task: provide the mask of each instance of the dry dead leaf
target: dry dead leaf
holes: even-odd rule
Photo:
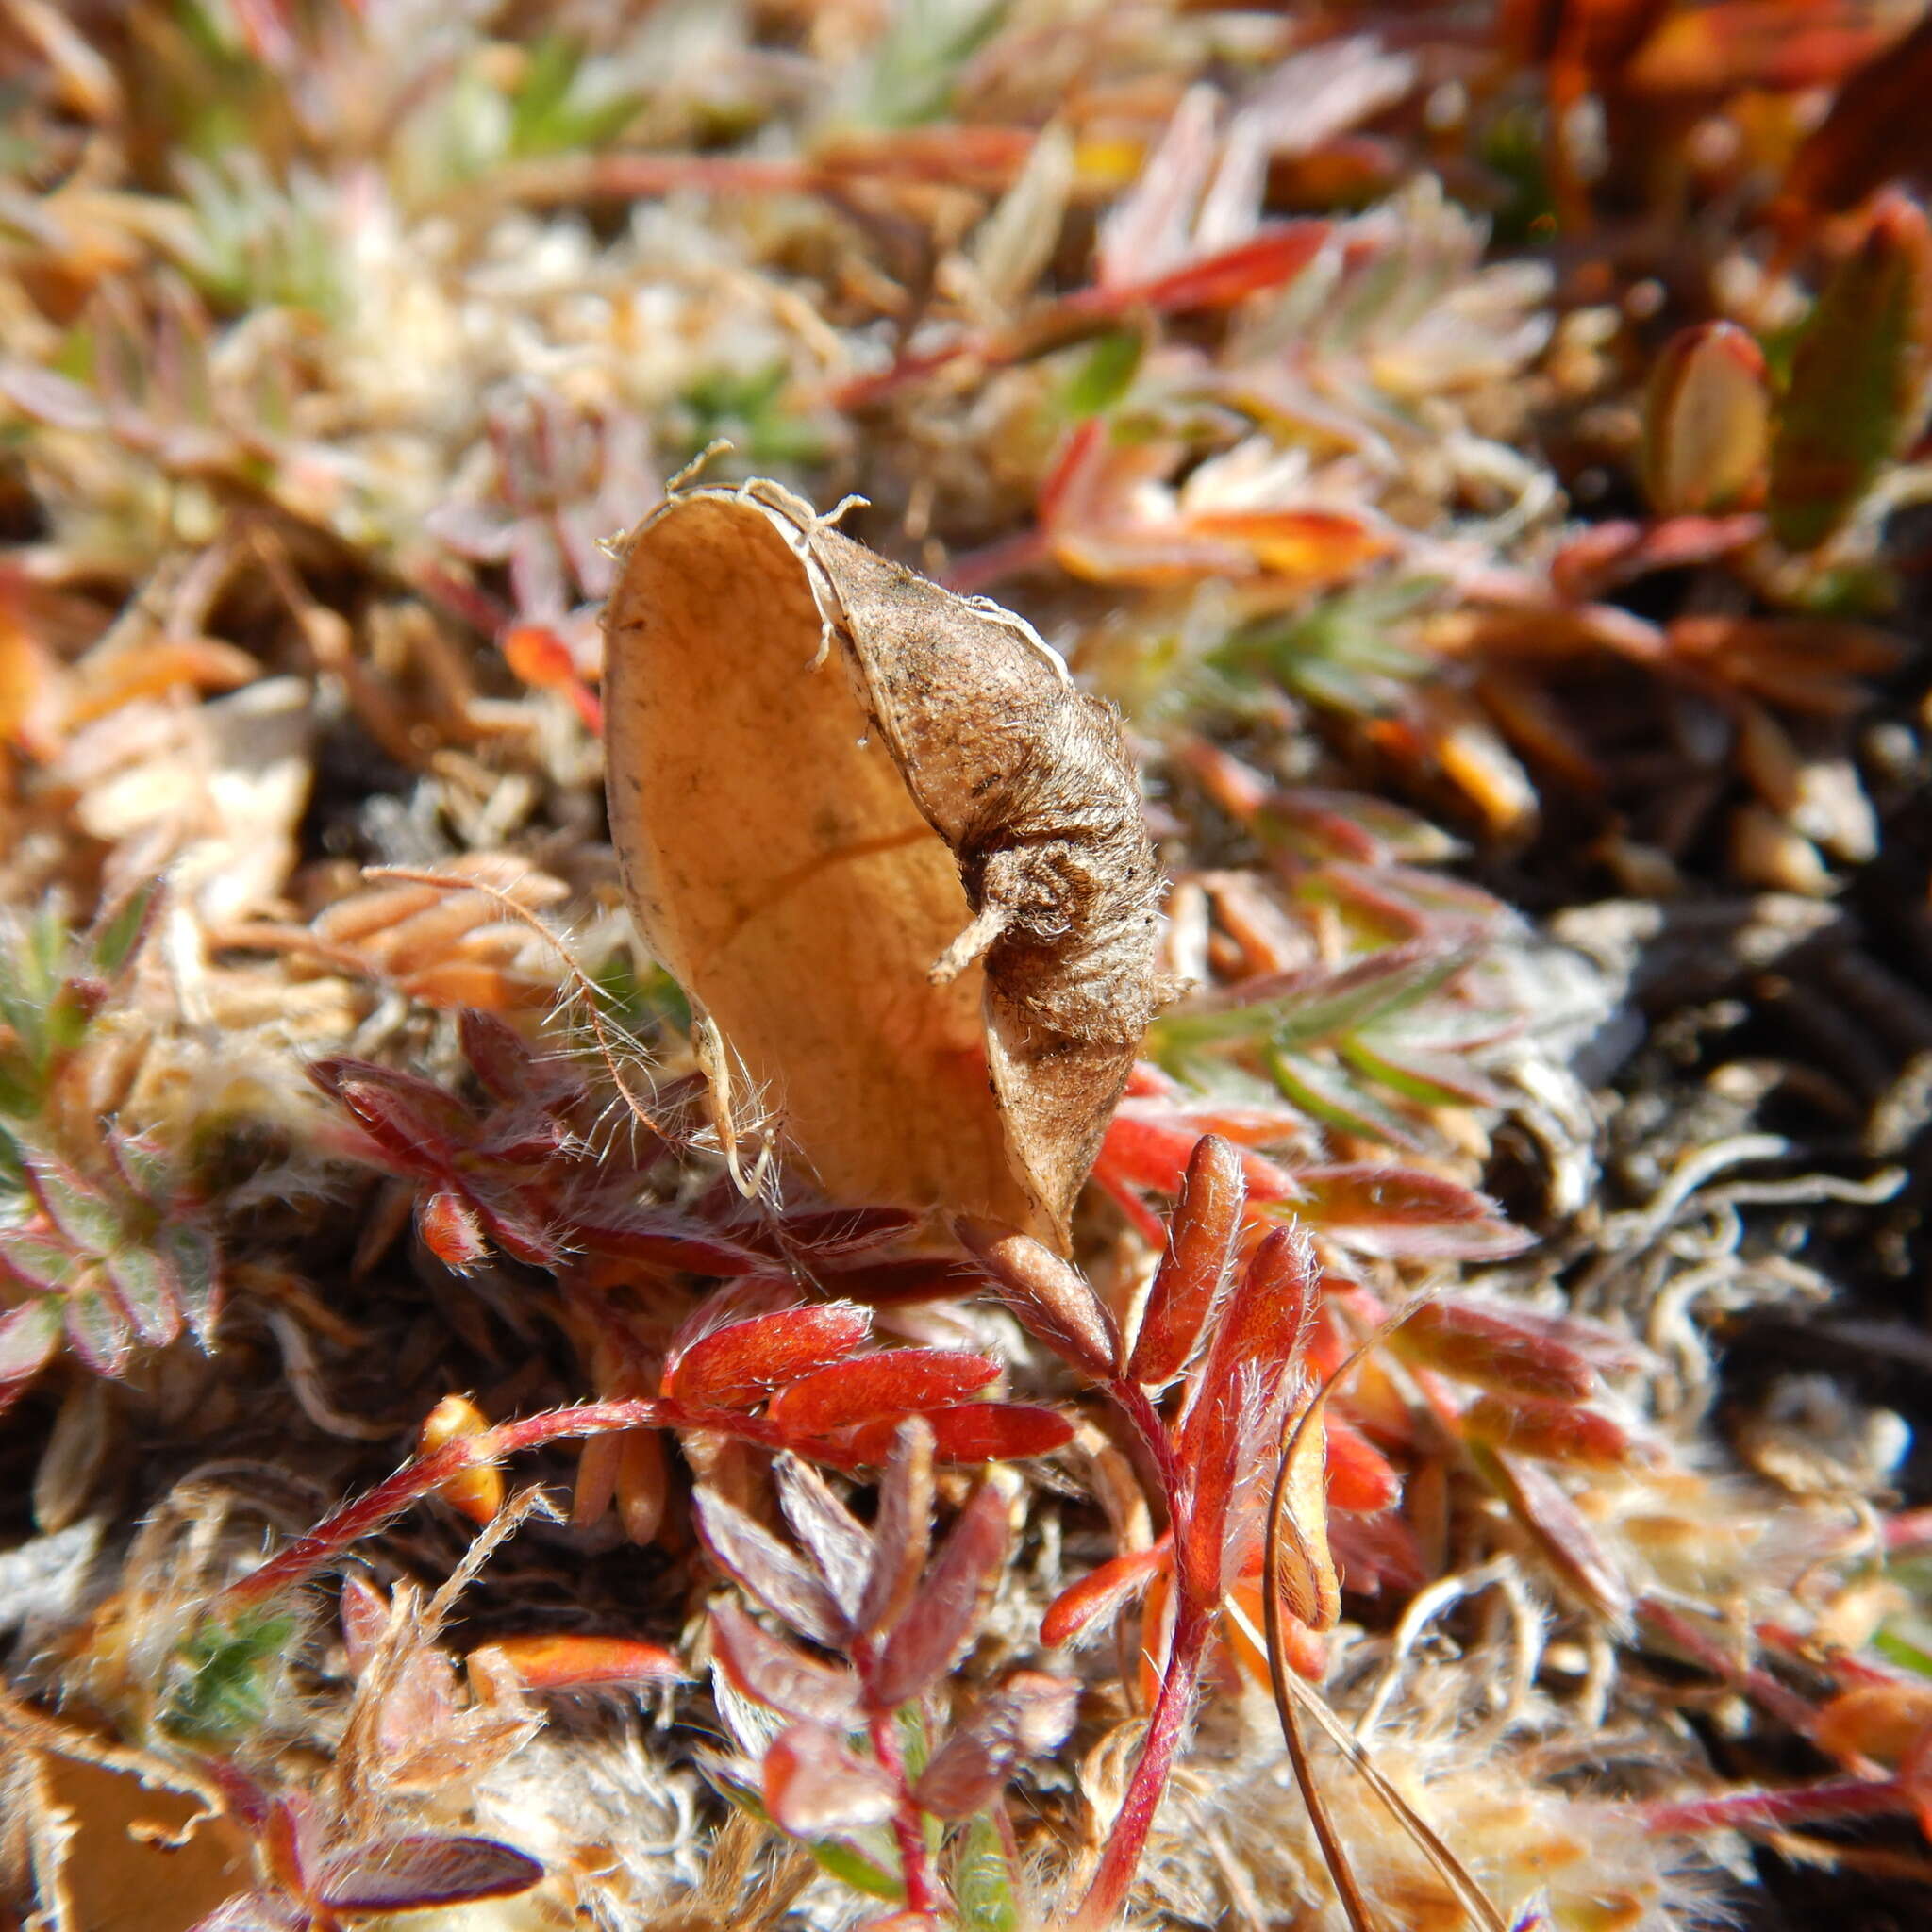
[[[1069,1214],[1159,993],[1154,972],[1160,883],[1115,714],[1074,687],[1058,658],[1023,622],[983,600],[965,601],[862,549],[778,486],[757,482],[741,491],[696,490],[672,499],[633,533],[607,613],[609,814],[634,915],[650,944],[784,1113],[790,1138],[833,1196],[960,1209],[1024,1227],[1064,1247]]]

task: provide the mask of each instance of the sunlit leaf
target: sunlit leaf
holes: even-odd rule
[[[1065,1359],[1091,1375],[1107,1375],[1115,1369],[1120,1342],[1112,1317],[1082,1275],[1037,1240],[967,1216],[955,1224],[962,1241],[992,1277],[1009,1309],[1026,1329]]]
[[[1221,1289],[1233,1258],[1246,1196],[1240,1152],[1226,1140],[1210,1134],[1200,1139],[1191,1154],[1170,1225],[1168,1243],[1149,1292],[1128,1369],[1131,1378],[1150,1385],[1164,1382],[1178,1373],[1193,1350],[1208,1310]]]
[[[793,1382],[850,1355],[871,1335],[871,1312],[848,1301],[822,1306],[783,1309],[733,1323],[701,1337],[666,1364],[662,1385],[663,1394],[693,1407],[747,1407],[773,1388]]]
[[[1000,1375],[999,1364],[984,1357],[942,1349],[903,1348],[843,1361],[793,1382],[775,1396],[767,1410],[773,1421],[800,1436],[819,1435],[879,1420],[946,1407],[980,1391]]]

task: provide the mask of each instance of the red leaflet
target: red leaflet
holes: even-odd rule
[[[1300,273],[1319,252],[1331,231],[1327,222],[1309,220],[1287,224],[1224,251],[1204,257],[1160,276],[1130,285],[1084,289],[1066,298],[1058,307],[1063,313],[1113,315],[1146,307],[1162,312],[1227,307],[1257,292],[1280,287]]]
[[[1596,1375],[1588,1359],[1544,1329],[1519,1322],[1510,1310],[1439,1299],[1415,1308],[1390,1340],[1398,1353],[1499,1393],[1555,1399],[1585,1400],[1596,1390]]]
[[[1219,1598],[1229,1499],[1241,1461],[1243,1438],[1278,1405],[1288,1370],[1300,1352],[1318,1296],[1321,1275],[1308,1237],[1299,1229],[1280,1228],[1270,1234],[1255,1254],[1238,1286],[1224,1306],[1181,1426],[1175,1453],[1191,1489],[1186,1519],[1176,1526],[1179,1562],[1186,1588],[1195,1602],[1212,1603]]]
[[[763,1764],[763,1794],[767,1812],[786,1831],[808,1839],[883,1824],[892,1817],[898,1803],[893,1782],[879,1766],[860,1758],[822,1724],[802,1722],[782,1733],[766,1754]]]
[[[902,1236],[917,1224],[917,1216],[904,1209],[886,1208],[824,1208],[792,1212],[774,1221],[763,1220],[741,1234],[746,1244],[781,1257],[807,1250],[819,1261],[869,1250]]]
[[[1055,1453],[1074,1439],[1073,1422],[1057,1410],[1025,1404],[983,1401],[940,1411],[927,1417],[934,1432],[935,1457],[941,1462],[964,1464],[1018,1459]],[[888,1441],[882,1424],[855,1432],[852,1440],[863,1461],[882,1457]]]
[[[821,1370],[785,1388],[771,1403],[768,1415],[796,1436],[815,1436],[880,1420],[947,1407],[978,1392],[997,1378],[1000,1365],[987,1357],[960,1352],[928,1348],[903,1348],[858,1357]]]
[[[1401,1479],[1388,1460],[1348,1423],[1331,1415],[1326,1424],[1325,1490],[1329,1507],[1367,1515],[1375,1514],[1391,1507],[1401,1494]]]
[[[92,1373],[108,1379],[117,1378],[125,1371],[133,1350],[134,1337],[123,1309],[105,1293],[97,1291],[67,1295],[64,1306],[67,1341],[72,1351]]]
[[[466,1273],[487,1258],[490,1249],[481,1222],[469,1203],[460,1193],[445,1190],[432,1193],[418,1210],[417,1224],[425,1243],[435,1257],[456,1273]]]
[[[954,1224],[963,1242],[993,1278],[1011,1312],[1030,1333],[1074,1366],[1092,1375],[1105,1376],[1115,1371],[1120,1342],[1112,1317],[1083,1275],[1036,1240],[985,1222],[963,1216]]]
[[[915,1417],[900,1424],[880,1486],[879,1500],[872,1535],[871,1565],[854,1620],[859,1633],[874,1636],[899,1620],[923,1571],[929,1547],[933,1494],[934,1437],[927,1421]]]
[[[1532,1237],[1508,1224],[1491,1200],[1447,1178],[1417,1169],[1352,1164],[1305,1169],[1300,1173],[1308,1197],[1299,1211],[1339,1244],[1363,1254],[1397,1259],[1491,1259],[1515,1255],[1530,1244]]]
[[[1073,1680],[1032,1670],[1014,1671],[930,1759],[912,1794],[922,1809],[945,1820],[963,1820],[981,1810],[1000,1789],[1016,1760],[1023,1756],[1040,1755],[1058,1747],[1073,1727],[1080,1688]]]
[[[977,1291],[982,1282],[981,1271],[967,1261],[933,1257],[919,1257],[841,1267],[827,1275],[826,1286],[835,1286],[842,1297],[877,1307],[927,1300],[949,1300]]]
[[[790,1383],[847,1357],[871,1335],[872,1318],[869,1310],[848,1302],[784,1309],[730,1324],[698,1339],[666,1365],[661,1387],[665,1397],[693,1407],[744,1408],[754,1405],[769,1389]]]
[[[1331,1491],[1328,1533],[1332,1558],[1344,1587],[1357,1594],[1374,1596],[1386,1589],[1408,1595],[1424,1587],[1432,1575],[1416,1535],[1399,1511],[1388,1508],[1373,1516],[1336,1512]]]
[[[570,1224],[574,1243],[593,1253],[660,1267],[715,1276],[740,1276],[756,1272],[766,1263],[750,1250],[714,1236],[699,1222],[673,1210],[638,1208],[620,1213],[573,1212]]]
[[[1635,1624],[1635,1595],[1613,1557],[1553,1474],[1527,1458],[1497,1450],[1478,1449],[1476,1462],[1578,1597],[1599,1613],[1614,1632],[1626,1637]]]
[[[372,1140],[412,1172],[436,1171],[476,1132],[476,1122],[467,1108],[443,1090],[423,1077],[353,1059],[326,1058],[311,1063],[308,1071],[318,1086],[342,1102]]]
[[[1180,1187],[1200,1131],[1192,1121],[1146,1103],[1135,1103],[1119,1110],[1108,1129],[1101,1157],[1110,1172],[1134,1184],[1172,1194]],[[1295,1175],[1259,1154],[1242,1148],[1240,1157],[1248,1196],[1257,1202],[1300,1200],[1303,1191]]]
[[[1155,1277],[1128,1368],[1130,1378],[1147,1384],[1163,1383],[1178,1373],[1193,1348],[1208,1308],[1219,1291],[1234,1254],[1246,1195],[1240,1151],[1223,1137],[1204,1136],[1192,1150],[1170,1228],[1167,1248]]]
[[[597,1686],[684,1681],[689,1674],[675,1653],[645,1641],[611,1637],[558,1635],[508,1638],[477,1648],[468,1658],[473,1667],[480,1660],[491,1676],[507,1676],[525,1689],[541,1690]]]
[[[458,1014],[458,1035],[463,1056],[486,1091],[496,1101],[516,1105],[545,1095],[555,1090],[555,1071],[541,1072],[533,1053],[518,1033],[497,1015],[468,1008]]]
[[[733,1686],[746,1696],[790,1717],[815,1721],[839,1729],[850,1729],[858,1720],[859,1695],[857,1675],[808,1657],[756,1623],[734,1605],[720,1602],[710,1610],[716,1658]]]
[[[1039,1638],[1043,1646],[1052,1648],[1077,1641],[1146,1591],[1153,1578],[1171,1560],[1172,1532],[1167,1532],[1148,1550],[1116,1556],[1059,1593],[1042,1618]]]
[[[1598,1469],[1613,1469],[1649,1458],[1624,1428],[1608,1416],[1579,1404],[1483,1394],[1463,1412],[1462,1424],[1470,1435],[1497,1448],[1544,1459]]]
[[[359,1675],[370,1658],[388,1622],[390,1611],[389,1601],[376,1588],[362,1578],[352,1574],[344,1577],[341,1585],[339,1610],[345,1657],[352,1674]]]
[[[979,1487],[958,1519],[941,1553],[887,1639],[869,1688],[874,1708],[888,1711],[920,1694],[955,1663],[970,1643],[985,1613],[1004,1563],[1009,1536],[1009,1503],[1004,1492],[990,1480]]]
[[[315,1891],[322,1904],[333,1911],[376,1912],[407,1910],[512,1895],[527,1890],[544,1876],[542,1864],[522,1852],[491,1839],[425,1834],[381,1840],[332,1855],[316,1877]]]
[[[717,1493],[700,1488],[692,1497],[701,1534],[716,1559],[744,1589],[804,1635],[829,1647],[838,1647],[847,1633],[846,1618],[823,1580],[789,1548]]]
[[[0,1317],[0,1410],[17,1395],[57,1351],[61,1338],[61,1311],[59,1303],[52,1296],[28,1302]]]

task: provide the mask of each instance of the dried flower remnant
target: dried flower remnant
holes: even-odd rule
[[[635,915],[645,938],[725,1036],[756,1082],[774,1089],[793,1141],[834,1197],[981,1211],[1065,1245],[1068,1215],[1161,991],[1153,970],[1160,887],[1133,775],[1112,711],[1074,690],[1058,659],[1024,623],[987,604],[964,601],[863,550],[775,485],[678,495],[634,532],[607,613],[609,810]]]

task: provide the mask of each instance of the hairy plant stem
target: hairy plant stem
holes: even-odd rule
[[[1170,1654],[1141,1750],[1100,1861],[1085,1897],[1067,1932],[1108,1932],[1116,1921],[1131,1887],[1186,1728],[1213,1622],[1212,1609],[1181,1597]]]
[[[514,1420],[451,1441],[411,1461],[229,1587],[215,1599],[214,1613],[219,1619],[243,1611],[304,1582],[360,1539],[375,1532],[400,1513],[466,1471],[493,1464],[508,1455],[558,1441],[591,1437],[632,1428],[708,1428],[772,1450],[794,1446],[791,1435],[767,1419],[729,1411],[691,1409],[674,1401],[635,1398],[583,1404]],[[813,1455],[837,1466],[856,1467],[856,1457],[841,1458],[824,1445],[814,1445]]]

